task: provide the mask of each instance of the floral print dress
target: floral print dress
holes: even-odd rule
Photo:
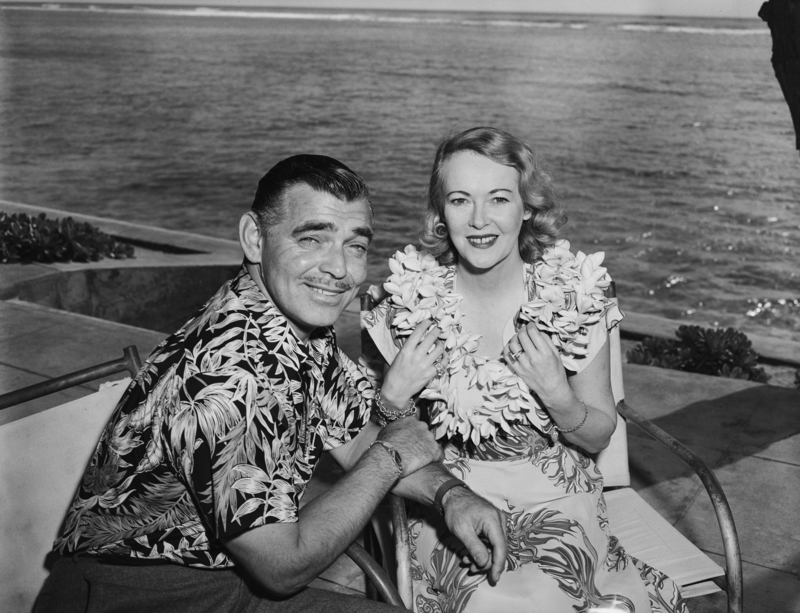
[[[674,582],[659,571],[628,555],[615,537],[610,533],[603,493],[603,478],[593,461],[581,449],[552,439],[552,421],[546,415],[539,427],[518,422],[511,425],[511,431],[476,444],[450,442],[446,448],[446,466],[473,489],[507,514],[508,552],[505,571],[496,586],[492,586],[484,573],[471,575],[461,563],[462,546],[447,529],[442,518],[429,508],[415,507],[409,512],[412,553],[413,609],[418,613],[502,612],[583,613],[603,612],[684,613],[688,610]],[[384,302],[368,315],[366,327],[385,359],[390,363],[399,349],[388,322],[389,310]],[[588,330],[589,355],[577,366],[584,369],[608,339],[608,328],[622,318],[616,307],[610,305],[604,317]],[[485,404],[484,392],[476,387],[469,367],[457,374],[458,399],[463,411]],[[534,267],[526,267],[526,285],[532,291],[531,277],[537,273]],[[514,323],[509,321],[504,334],[504,344],[514,335]]]

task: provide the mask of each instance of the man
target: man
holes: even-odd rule
[[[443,453],[424,424],[412,417],[397,419],[381,430],[369,421],[373,393],[366,376],[339,350],[331,327],[366,278],[366,253],[373,235],[370,194],[360,178],[338,161],[323,156],[301,155],[282,160],[261,179],[252,209],[239,223],[244,266],[185,326],[158,346],[124,395],[105,430],[54,548],[66,556],[57,561],[38,598],[36,611],[379,611],[389,606],[304,587],[335,560],[356,537],[386,493],[391,490],[430,504],[438,491],[447,524],[468,549],[476,568],[498,580],[506,553],[502,514],[464,487],[449,488],[452,477],[439,462]],[[404,370],[382,386],[384,409],[401,413],[411,395],[435,372],[433,361],[441,349],[422,324],[407,340]],[[300,508],[300,499],[324,449],[349,471],[331,489]]]

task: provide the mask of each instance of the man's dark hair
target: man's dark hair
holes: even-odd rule
[[[268,232],[271,227],[281,222],[285,216],[284,195],[288,189],[297,184],[305,184],[317,191],[330,194],[345,202],[361,200],[367,202],[372,216],[372,200],[367,186],[359,176],[344,164],[328,156],[308,154],[300,154],[285,159],[279,162],[266,173],[259,182],[251,209],[256,214],[262,232]]]

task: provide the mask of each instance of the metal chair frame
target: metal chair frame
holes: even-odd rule
[[[141,368],[142,364],[135,346],[124,347],[122,357],[63,375],[14,391],[0,395],[0,410],[51,394],[72,387],[90,382],[99,378],[126,371],[134,378]],[[386,572],[362,546],[354,541],[345,552],[359,567],[371,581],[381,598],[387,603],[402,607],[403,602],[397,590]]]
[[[674,454],[690,466],[700,479],[712,502],[720,528],[726,560],[725,577],[719,577],[713,580],[726,593],[728,601],[727,613],[743,613],[743,584],[742,561],[738,538],[730,506],[718,480],[709,466],[694,452],[660,428],[627,404],[623,399],[618,402],[617,411],[621,416],[641,429],[651,437],[665,446]],[[392,518],[398,571],[397,584],[406,606],[410,608],[412,595],[410,575],[410,550],[404,504],[402,500],[390,495],[393,514]],[[371,310],[374,306],[374,302],[370,294],[361,294],[361,313]],[[366,331],[362,327],[362,348],[368,347],[371,342]],[[613,282],[605,295],[616,301],[616,288]],[[613,334],[619,334],[618,326],[613,330]],[[375,357],[367,355],[367,362]],[[621,355],[611,358],[621,360]]]
[[[43,382],[0,395],[0,410],[51,394],[72,387],[84,384],[100,378],[128,370],[131,377],[135,377],[142,365],[136,347],[132,345],[123,348],[123,357],[92,366],[60,376],[49,379]]]

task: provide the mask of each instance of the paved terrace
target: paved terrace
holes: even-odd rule
[[[93,264],[0,265],[0,392],[9,391],[121,355],[122,346],[136,345],[143,358],[237,268],[242,258],[234,242],[75,215],[93,223],[111,234],[138,242],[135,260],[103,260]],[[743,553],[746,610],[756,613],[800,611],[800,525],[796,509],[800,508],[800,390],[627,364],[623,365],[627,402],[702,456],[715,471],[731,503]],[[629,450],[633,487],[660,513],[723,566],[722,543],[711,505],[698,478],[683,464],[633,426],[629,426]],[[364,578],[350,560],[342,559],[319,578],[316,585],[343,592],[364,592]],[[76,398],[98,388],[90,384],[0,412],[0,425]],[[622,332],[628,336],[646,333],[671,335],[679,322],[630,313]],[[341,344],[351,356],[358,353],[358,307],[351,305],[336,325]],[[758,351],[780,361],[798,364],[799,344],[750,337]],[[725,611],[725,595],[717,594],[690,601],[692,613]],[[337,469],[327,462],[317,470],[308,494],[313,495],[336,477]],[[35,213],[44,209],[0,201],[0,211]]]

